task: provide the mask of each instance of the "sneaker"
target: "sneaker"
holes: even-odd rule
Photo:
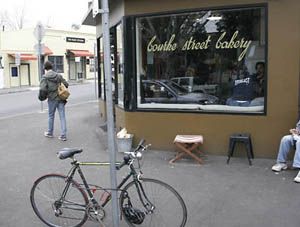
[[[300,170],[297,175],[294,179],[294,182],[299,183],[300,183]]]
[[[62,136],[64,135],[58,137],[58,139],[62,141],[66,141],[67,140],[66,136]]]
[[[287,164],[285,163],[278,163],[276,164],[272,167],[272,169],[273,171],[278,172],[283,171],[281,170],[286,170],[287,168]]]
[[[51,134],[48,132],[44,132],[44,136],[49,138],[53,138],[53,134]]]

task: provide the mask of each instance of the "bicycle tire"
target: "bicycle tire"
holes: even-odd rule
[[[33,185],[31,190],[30,197],[31,204],[34,211],[41,221],[47,225],[53,227],[78,227],[83,225],[86,221],[88,217],[86,212],[86,208],[88,203],[87,195],[80,187],[78,183],[72,179],[70,186],[66,194],[65,199],[62,203],[60,208],[56,210],[56,215],[54,209],[54,202],[58,200],[63,191],[63,190],[66,185],[66,181],[67,177],[63,175],[57,174],[49,174],[41,177],[36,180]]]
[[[121,192],[119,201],[122,215],[129,226],[132,227],[138,226],[141,227],[184,227],[186,223],[187,219],[187,211],[186,206],[182,198],[176,190],[168,184],[161,181],[154,179],[144,178],[139,180],[142,184],[146,195],[155,208],[152,214],[145,214],[145,218],[141,224],[135,224],[130,221],[126,216],[123,209],[126,202],[127,192],[133,208],[137,209],[143,212],[146,210],[142,204],[139,198],[135,183],[135,181],[128,183]]]

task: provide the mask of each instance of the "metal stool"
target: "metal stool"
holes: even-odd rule
[[[168,162],[171,163],[171,164],[180,159],[184,156],[187,155],[191,156],[194,159],[200,164],[204,163],[203,162],[202,159],[193,153],[194,152],[199,153],[197,154],[202,154],[202,153],[199,149],[199,147],[202,143],[203,145],[203,136],[201,135],[177,135],[174,140],[174,143],[179,150],[175,157],[171,160]]]
[[[254,157],[252,145],[252,143],[251,139],[250,134],[246,133],[242,134],[234,134],[230,136],[229,145],[228,155],[227,164],[229,164],[230,159],[233,154],[236,142],[240,142],[244,144],[245,144],[247,153],[248,161],[249,161],[249,165],[252,165],[251,161],[251,157],[253,159]]]

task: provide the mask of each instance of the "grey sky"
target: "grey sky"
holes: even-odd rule
[[[37,23],[39,21],[46,25],[49,25],[54,28],[71,28],[71,24],[81,24],[82,20],[88,9],[88,2],[92,0],[88,0],[32,0],[0,0],[0,4],[1,6],[0,11],[2,12],[7,11],[11,15],[16,15],[15,11],[24,8],[25,10],[25,22],[24,27],[34,27]]]

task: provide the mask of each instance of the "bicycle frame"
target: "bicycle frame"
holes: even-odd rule
[[[141,168],[140,162],[143,156],[142,152],[146,150],[151,144],[145,145],[142,139],[133,152],[124,152],[124,156],[122,161],[113,163],[105,162],[81,162],[76,160],[74,156],[82,152],[82,149],[72,148],[65,148],[57,152],[57,157],[62,160],[70,157],[70,167],[68,172],[64,174],[52,173],[41,176],[34,183],[30,192],[30,202],[35,213],[41,221],[50,226],[81,226],[87,221],[99,222],[103,225],[112,219],[104,220],[106,212],[110,212],[110,205],[106,204],[111,201],[111,194],[116,195],[120,210],[120,219],[124,219],[129,226],[135,226],[145,222],[145,226],[159,226],[164,223],[167,226],[171,219],[172,226],[184,227],[187,219],[187,211],[186,206],[182,198],[176,190],[166,183],[162,181],[150,178],[144,177]],[[86,170],[81,166],[110,167],[119,170],[128,165],[128,170],[123,172],[127,172],[125,176],[114,188],[102,187],[100,182],[97,186],[93,181],[88,183],[89,179],[87,174],[90,170],[84,174]],[[101,171],[92,169],[95,174]]]
[[[80,167],[81,166],[107,166],[111,165],[110,163],[106,162],[80,162],[74,159],[71,163],[72,167],[67,175],[67,182],[62,194],[60,201],[62,201],[66,194],[70,186],[72,180],[76,172],[77,171],[88,194],[88,196],[93,205],[99,205],[97,201],[96,201],[94,197],[91,189]],[[130,171],[117,187],[116,189],[108,189],[111,190],[118,190],[122,191],[122,186],[132,177],[138,193],[139,197],[140,200],[147,211],[147,213],[152,213],[155,207],[154,206],[149,200],[145,193],[144,189],[140,180],[140,173],[137,173],[132,163],[129,164],[130,170]],[[117,166],[121,163],[117,162],[116,164]],[[102,206],[105,207],[106,203]]]

